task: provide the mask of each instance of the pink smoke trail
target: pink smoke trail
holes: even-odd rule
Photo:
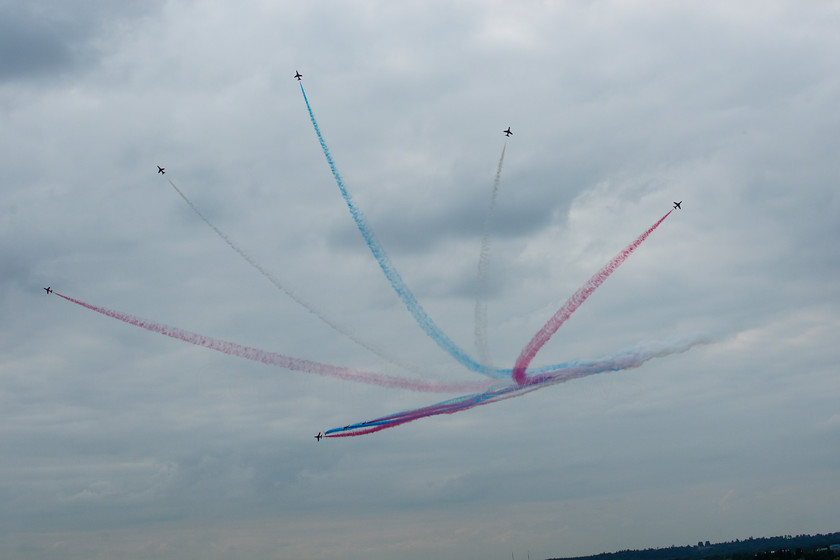
[[[396,388],[422,392],[433,392],[442,393],[475,390],[485,390],[493,383],[489,381],[478,382],[448,383],[417,380],[337,366],[287,356],[277,353],[240,345],[232,342],[217,339],[144,319],[125,313],[89,304],[53,291],[54,294],[68,301],[106,316],[143,329],[226,354],[291,370],[391,388]]]
[[[674,210],[671,210],[617,255],[606,265],[588,280],[576,293],[572,295],[545,325],[534,336],[521,352],[514,366],[512,376],[514,381],[519,385],[523,385],[526,380],[526,370],[537,353],[559,328],[588,298],[646,239]]]

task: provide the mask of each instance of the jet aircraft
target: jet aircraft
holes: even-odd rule
[[[298,81],[301,81],[302,75],[296,69],[296,73],[294,77],[295,79],[296,77]]]
[[[52,291],[51,287],[45,287],[47,288],[43,288],[46,292],[48,294],[53,293],[53,289]]]
[[[507,130],[503,131],[506,136],[509,137],[513,134],[511,131],[510,127],[508,127]]]
[[[678,201],[680,202],[673,202],[674,206],[674,209],[681,209],[681,205],[682,201]]]
[[[158,173],[161,174],[165,174],[165,168],[162,167],[158,165]]]
[[[314,438],[318,441],[320,441],[321,438],[324,437],[322,433],[323,432],[319,432]]]

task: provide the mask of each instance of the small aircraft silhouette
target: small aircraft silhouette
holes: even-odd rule
[[[508,127],[507,130],[505,130],[503,131],[506,136],[509,137],[513,134],[511,131],[510,127]]]
[[[302,75],[296,69],[296,73],[294,77],[295,79],[296,77],[298,81],[301,81]]]
[[[323,432],[319,432],[314,438],[318,441],[320,441],[321,438],[324,437],[322,433]]]
[[[681,205],[682,201],[678,201],[680,202],[673,202],[674,206],[674,209],[681,209]]]
[[[158,165],[158,173],[161,174],[165,174],[165,168],[162,167]]]
[[[53,289],[52,291],[51,287],[45,287],[47,288],[43,288],[46,292],[48,294],[53,293]]]

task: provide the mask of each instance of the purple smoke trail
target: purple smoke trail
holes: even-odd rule
[[[226,354],[291,370],[391,388],[396,388],[422,392],[457,392],[467,390],[486,390],[491,382],[449,383],[415,380],[366,371],[330,365],[284,355],[217,339],[144,319],[125,313],[89,304],[53,291],[54,294],[66,300],[93,311],[143,329]]]
[[[477,279],[477,290],[474,314],[475,318],[474,327],[476,347],[480,363],[489,364],[487,345],[487,308],[485,300],[486,284],[486,265],[490,248],[490,228],[495,209],[506,148],[506,141],[500,157],[493,185],[489,208],[484,222],[483,235],[478,264]]]
[[[654,358],[684,352],[696,345],[708,343],[708,339],[699,338],[674,343],[657,348],[645,349],[623,352],[611,357],[589,362],[576,363],[553,372],[534,375],[527,378],[525,384],[512,384],[501,387],[492,387],[484,392],[462,396],[433,405],[394,414],[367,421],[325,431],[325,437],[352,437],[369,434],[430,416],[445,414],[452,414],[487,404],[521,396],[527,393],[553,385],[605,372],[615,372],[637,367]]]
[[[294,301],[306,309],[331,328],[382,359],[410,371],[417,373],[422,373],[419,368],[405,363],[363,341],[353,333],[334,322],[311,304],[304,300],[294,292],[286,287],[272,274],[253,259],[242,249],[238,246],[222,231],[204,215],[182,191],[175,184],[172,180],[168,179],[169,184],[201,220],[205,222],[226,244],[270,282]]]
[[[606,265],[588,280],[576,293],[572,295],[546,324],[535,335],[522,351],[514,365],[512,377],[519,386],[526,383],[526,370],[530,363],[542,347],[574,312],[645,240],[674,210],[671,210],[617,255]]]

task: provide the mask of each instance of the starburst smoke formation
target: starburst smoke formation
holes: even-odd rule
[[[417,367],[406,363],[365,342],[349,330],[339,325],[330,319],[313,305],[305,301],[293,291],[282,284],[278,278],[258,263],[242,249],[231,240],[229,236],[222,231],[203,214],[198,208],[179,188],[171,179],[167,179],[170,185],[200,219],[204,221],[227,245],[271,283],[298,304],[303,307],[327,325],[350,340],[386,361],[405,369],[419,374],[424,373]]]
[[[106,316],[146,330],[226,354],[291,370],[296,371],[386,387],[422,392],[449,393],[471,390],[483,390],[491,385],[491,381],[456,383],[445,383],[410,379],[373,372],[330,365],[245,346],[192,332],[144,319],[125,313],[93,305],[53,291],[54,294],[68,301]]]
[[[553,372],[529,376],[524,384],[513,384],[500,387],[492,387],[483,392],[462,396],[429,406],[413,409],[367,421],[325,431],[325,437],[353,437],[369,434],[424,418],[444,414],[452,414],[480,406],[517,397],[553,385],[576,379],[607,372],[618,372],[637,367],[652,359],[686,351],[694,346],[711,342],[703,337],[691,340],[679,341],[652,348],[639,348],[596,361],[575,363]]]
[[[515,382],[521,385],[525,383],[527,367],[542,347],[562,325],[588,298],[647,238],[674,210],[671,210],[624,249],[594,275],[577,291],[564,304],[534,336],[521,352],[514,366],[512,375]]]
[[[668,212],[587,281],[532,338],[522,351],[511,369],[491,367],[475,361],[449,339],[428,316],[396,270],[345,187],[333,161],[301,83],[301,90],[313,126],[334,178],[359,230],[386,277],[409,311],[422,328],[439,346],[469,369],[495,378],[509,378],[506,383],[488,380],[470,383],[447,383],[411,379],[295,358],[202,335],[94,305],[45,289],[67,301],[131,325],[223,353],[292,370],[386,387],[428,392],[472,392],[465,395],[436,404],[326,431],[326,437],[344,437],[364,435],[430,416],[451,414],[486,404],[517,397],[542,388],[574,379],[611,371],[620,371],[636,367],[653,358],[685,351],[697,344],[708,342],[702,339],[689,340],[656,348],[638,349],[595,361],[558,364],[528,370],[530,364],[540,350],[559,328],[647,238],[673,211]],[[246,261],[276,286],[339,332],[344,333],[313,308],[292,294],[274,277],[236,245],[201,213],[171,180],[171,185],[200,218]],[[479,285],[482,279],[484,262],[489,251],[489,226],[494,210],[505,152],[503,148],[496,174],[479,260]],[[476,330],[478,343],[481,316],[476,308]]]
[[[507,142],[506,140],[501,154],[493,184],[490,202],[487,214],[484,221],[483,234],[477,269],[476,293],[474,329],[476,350],[481,363],[486,364],[490,363],[488,355],[487,342],[487,328],[486,283],[486,266],[490,250],[490,233],[500,182]]]

